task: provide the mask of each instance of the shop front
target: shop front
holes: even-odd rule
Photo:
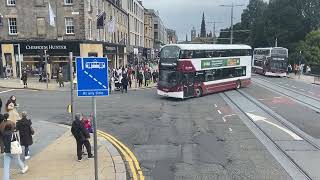
[[[110,43],[104,43],[103,46],[104,53],[103,51],[104,57],[108,57],[109,63],[109,68],[114,69],[120,68],[125,66],[127,65],[126,58],[127,60],[126,53],[126,47],[123,45],[114,44]]]

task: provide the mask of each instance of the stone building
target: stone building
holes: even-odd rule
[[[152,9],[145,9],[144,26],[144,36],[145,40],[144,46],[145,44],[144,51],[144,56],[148,59],[153,59],[154,49],[154,23],[155,11]]]
[[[128,42],[128,14],[122,8],[120,0],[86,0],[82,1],[76,0],[9,0],[3,0],[4,5],[0,5],[0,51],[1,57],[0,70],[2,76],[4,68],[11,69],[13,78],[19,75],[18,58],[20,53],[20,59],[22,62],[22,69],[25,69],[31,75],[39,74],[44,68],[43,57],[45,53],[48,55],[48,62],[47,69],[51,77],[55,77],[57,70],[61,67],[67,75],[68,68],[68,56],[69,52],[73,52],[74,57],[79,56],[85,57],[90,56],[109,57],[110,67],[118,67],[126,64],[126,45]]]
[[[178,40],[178,38],[176,34],[176,31],[171,29],[166,29],[168,39],[167,43],[168,41],[168,44],[176,44]]]

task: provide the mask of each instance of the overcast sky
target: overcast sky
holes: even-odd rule
[[[229,27],[231,18],[231,8],[221,7],[219,6],[225,4],[227,5],[233,3],[246,5],[242,7],[236,7],[234,10],[234,23],[241,21],[241,14],[248,4],[250,0],[143,0],[143,4],[145,8],[158,10],[163,21],[165,25],[169,28],[176,30],[180,40],[185,40],[186,34],[188,34],[188,38],[190,41],[190,36],[191,30],[193,26],[197,29],[197,33],[200,33],[200,28],[202,16],[203,11],[205,13],[206,27],[207,31],[213,31],[213,24],[209,24],[208,22],[216,21],[217,22],[222,22],[216,24],[216,29],[218,30],[222,28]]]

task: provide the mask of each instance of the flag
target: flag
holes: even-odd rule
[[[103,29],[105,24],[104,21],[105,23],[106,13],[104,12],[102,12],[98,15],[97,20],[97,29]]]
[[[49,22],[50,26],[56,27],[55,26],[55,21],[56,15],[55,15],[51,6],[50,1],[49,3]]]

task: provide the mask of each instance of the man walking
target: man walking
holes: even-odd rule
[[[72,125],[71,131],[76,140],[77,146],[77,151],[78,161],[81,162],[82,158],[82,147],[83,145],[86,147],[88,155],[88,158],[92,158],[94,157],[91,152],[91,146],[89,141],[90,137],[90,135],[88,131],[84,126],[84,125],[81,121],[81,116],[78,112],[75,116],[75,119]]]

